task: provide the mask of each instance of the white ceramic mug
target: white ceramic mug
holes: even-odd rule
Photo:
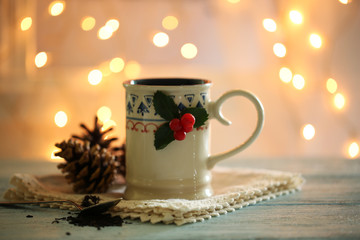
[[[139,199],[169,199],[173,198],[190,199],[202,199],[212,195],[211,180],[211,170],[217,162],[232,156],[248,147],[258,136],[262,129],[264,120],[264,111],[261,103],[256,96],[246,91],[240,90],[235,90],[224,93],[217,101],[210,101],[210,94],[209,89],[212,83],[208,80],[175,78],[161,78],[157,79],[144,79],[127,81],[123,84],[126,90],[126,177],[127,187],[125,193],[125,198],[134,200]],[[249,138],[238,146],[226,152],[210,156],[209,149],[209,119],[203,126],[188,133],[184,141],[172,141],[165,149],[157,150],[154,146],[154,134],[161,125],[170,124],[156,113],[153,102],[153,97],[156,91],[160,91],[173,98],[179,109],[193,107],[205,108],[210,118],[214,118],[226,125],[232,124],[222,116],[221,107],[225,100],[234,96],[243,96],[253,103],[257,111],[257,124],[255,130]]]

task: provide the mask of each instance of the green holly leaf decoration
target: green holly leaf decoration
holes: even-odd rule
[[[192,114],[195,118],[194,129],[201,127],[207,121],[209,116],[205,108],[185,108],[184,110],[180,111],[173,99],[169,96],[158,90],[154,95],[153,102],[155,110],[161,117],[167,121],[167,122],[160,126],[155,133],[155,137],[154,144],[156,150],[164,149],[170,143],[175,140],[174,133],[169,126],[169,122],[175,118],[179,119],[186,113]]]
[[[177,106],[172,98],[166,95],[162,92],[161,91],[157,91],[154,95],[153,99],[153,103],[156,111],[161,117],[168,121],[170,121],[175,118],[179,118],[179,111],[177,107]]]
[[[185,113],[189,113],[193,115],[195,118],[195,123],[193,127],[195,128],[199,128],[200,126],[204,125],[206,121],[207,121],[209,116],[206,110],[207,109],[201,108],[185,108],[181,113],[181,115],[184,115]]]
[[[173,133],[169,126],[169,123],[167,122],[160,126],[159,128],[155,133],[155,139],[154,143],[156,150],[159,150],[164,148],[170,143],[175,140]]]

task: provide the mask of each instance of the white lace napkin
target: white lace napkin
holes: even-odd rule
[[[123,218],[129,217],[133,219],[139,218],[143,222],[149,221],[152,223],[162,222],[166,224],[174,223],[180,225],[187,223],[193,223],[231,212],[246,206],[255,204],[262,201],[271,199],[300,190],[305,180],[300,174],[285,172],[254,169],[232,168],[234,169],[215,167],[212,172],[213,178],[212,184],[214,192],[214,196],[201,200],[170,199],[168,200],[123,200],[118,204],[114,210]],[[17,173],[13,175],[10,182],[14,187],[9,189],[4,193],[3,198],[10,200],[61,200],[59,199],[71,200],[80,203],[85,195],[73,193],[70,185],[68,185],[62,175],[37,176]],[[108,193],[102,194],[95,194],[100,197],[101,201],[107,201],[116,198],[122,197],[123,186],[116,185]],[[56,204],[43,204],[40,206],[47,207],[74,210],[73,205],[54,203]]]

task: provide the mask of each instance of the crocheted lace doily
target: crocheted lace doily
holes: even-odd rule
[[[114,212],[124,218],[130,218],[134,219],[138,218],[143,222],[148,222],[155,223],[162,222],[166,224],[174,223],[180,225],[187,223],[193,223],[231,212],[246,206],[255,204],[262,201],[271,199],[300,190],[305,181],[301,175],[293,173],[267,170],[235,168],[235,169],[217,167],[212,170],[213,180],[212,184],[214,192],[214,196],[201,200],[170,199],[168,200],[123,200],[115,207]],[[35,176],[28,174],[21,174],[17,173],[12,176],[10,182],[14,187],[9,189],[4,193],[3,198],[10,200],[59,200],[61,199],[70,200],[81,203],[85,195],[79,194],[74,194],[62,175]],[[121,186],[115,186],[108,193],[102,194],[97,194],[102,202],[121,197]],[[75,210],[72,205],[55,203],[53,204],[42,204],[41,206],[46,207]]]

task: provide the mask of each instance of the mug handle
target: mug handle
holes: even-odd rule
[[[220,161],[230,157],[240,152],[246,148],[251,145],[258,136],[263,128],[264,120],[264,111],[263,106],[259,99],[256,96],[249,92],[241,90],[235,90],[224,93],[217,101],[210,103],[210,111],[211,117],[216,118],[220,122],[225,125],[230,125],[231,121],[227,120],[222,114],[221,109],[223,103],[229,98],[236,96],[241,96],[246,98],[251,101],[254,105],[256,109],[257,113],[257,124],[255,129],[250,137],[246,141],[234,148],[225,152],[214,155],[209,156],[207,160],[207,165],[208,169],[212,169],[215,165],[217,163]]]

